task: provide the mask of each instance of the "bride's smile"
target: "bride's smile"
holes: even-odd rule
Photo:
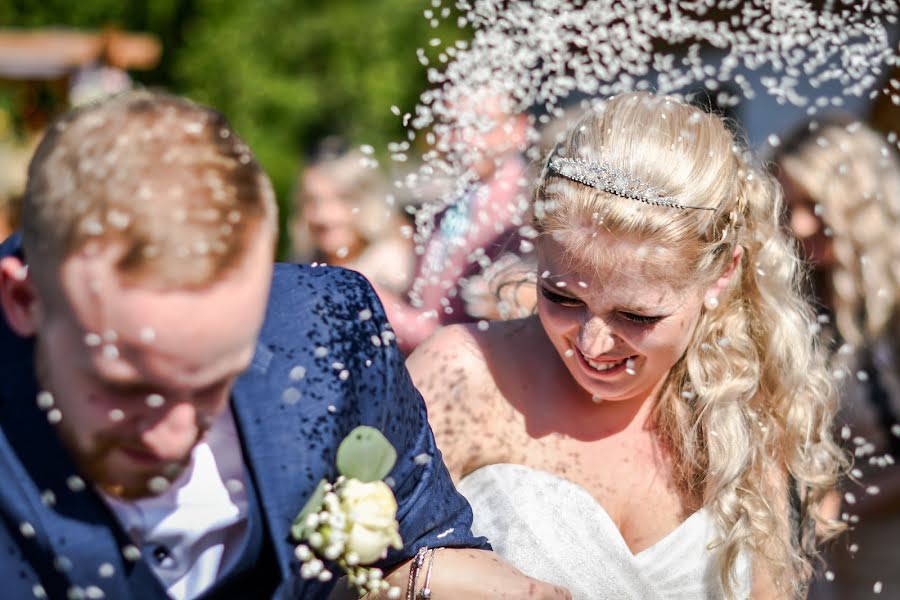
[[[593,358],[589,358],[576,347],[575,350],[576,355],[585,363],[594,375],[610,376],[615,375],[631,370],[630,376],[636,373],[634,367],[639,357],[636,355],[618,358],[601,357]]]

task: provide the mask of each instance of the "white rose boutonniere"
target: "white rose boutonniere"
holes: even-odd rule
[[[371,563],[383,557],[388,546],[402,549],[402,541],[398,532],[398,524],[396,520],[397,504],[392,491],[383,481],[364,483],[356,479],[349,479],[339,486],[338,496],[341,502],[341,508],[348,517],[349,529],[347,544],[349,549],[357,554],[360,563]]]
[[[387,590],[390,598],[399,598],[400,590],[382,579],[383,574],[380,569],[364,566],[385,557],[389,548],[403,548],[396,517],[397,503],[392,490],[382,479],[389,473],[396,461],[396,451],[378,429],[362,426],[353,430],[340,444],[337,455],[337,467],[341,475],[333,484],[323,480],[296,519],[292,528],[293,537],[301,543],[296,547],[295,554],[302,564],[300,573],[305,579],[317,578],[322,581],[329,581],[333,574],[325,567],[324,560],[334,561],[347,575],[348,582],[362,595],[370,592]]]

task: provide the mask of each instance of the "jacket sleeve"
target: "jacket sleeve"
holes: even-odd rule
[[[403,545],[402,550],[392,550],[379,566],[388,569],[413,557],[421,546],[438,547],[467,547],[490,550],[486,539],[471,534],[472,512],[466,499],[456,491],[448,471],[443,462],[428,421],[425,403],[412,382],[381,305],[370,285],[364,281],[366,307],[362,312],[370,343],[374,346],[367,369],[371,376],[362,379],[355,389],[363,417],[363,423],[380,429],[397,450],[397,462],[387,480],[394,490],[398,505],[398,518]]]

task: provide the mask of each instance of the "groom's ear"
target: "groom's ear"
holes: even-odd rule
[[[36,286],[27,266],[18,257],[5,257],[0,260],[0,307],[9,326],[16,334],[22,337],[30,337],[36,335],[43,313],[42,304]]]

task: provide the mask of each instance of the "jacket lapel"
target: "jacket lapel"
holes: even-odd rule
[[[250,369],[236,383],[232,397],[232,406],[241,439],[248,468],[255,481],[261,506],[282,576],[282,582],[277,597],[294,600],[325,597],[332,584],[300,579],[298,573],[300,564],[294,556],[294,550],[298,542],[291,537],[290,526],[322,478],[335,479],[336,430],[322,426],[322,420],[335,421],[322,407],[317,412],[306,396],[297,402],[285,401],[284,394],[289,382],[283,359],[275,366],[281,348],[260,343]],[[303,394],[312,396],[313,377],[308,375]]]
[[[268,527],[283,580],[290,579],[294,545],[289,538],[290,524],[302,505],[304,497],[312,492],[311,488],[307,491],[285,472],[283,465],[303,458],[285,456],[285,440],[284,420],[279,413],[276,392],[265,376],[273,353],[259,343],[250,369],[237,380],[232,393],[232,409],[249,471],[255,483],[264,519]]]

